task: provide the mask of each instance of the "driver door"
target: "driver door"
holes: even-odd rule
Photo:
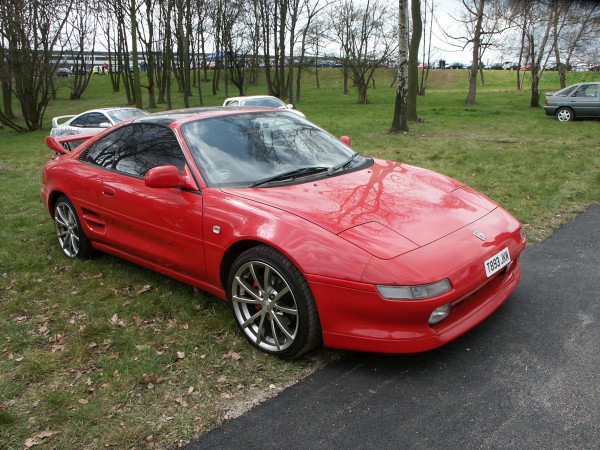
[[[205,271],[202,229],[202,194],[198,191],[169,188],[149,188],[144,181],[144,176],[151,168],[163,165],[175,165],[181,172],[187,162],[175,135],[168,127],[154,124],[132,124],[119,128],[122,137],[111,147],[112,157],[105,163],[99,195],[100,212],[106,225],[105,242],[122,255],[160,271],[173,271],[197,279],[203,279]]]

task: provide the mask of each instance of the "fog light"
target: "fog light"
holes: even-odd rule
[[[434,325],[440,322],[446,318],[449,314],[451,308],[451,304],[449,303],[435,309],[430,316],[429,321],[429,325]]]

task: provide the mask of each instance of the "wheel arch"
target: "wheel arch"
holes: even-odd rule
[[[219,276],[220,280],[225,292],[227,292],[227,282],[230,270],[235,260],[244,252],[254,247],[263,246],[271,248],[280,253],[292,263],[302,274],[303,272],[302,268],[299,264],[293,257],[283,249],[273,245],[272,243],[254,239],[243,239],[232,244],[224,253],[220,263]]]
[[[236,242],[227,249],[223,255],[221,262],[219,276],[220,280],[225,292],[227,292],[227,281],[230,269],[237,258],[240,255],[251,248],[261,245],[269,245],[257,240],[246,239]]]
[[[70,198],[65,193],[59,190],[54,190],[48,195],[47,206],[47,208],[51,216],[53,216],[55,207],[57,201],[61,196],[65,196],[66,198]]]
[[[554,116],[558,119],[558,115],[561,110],[568,110],[571,114],[572,116],[571,121],[576,119],[578,117],[577,116],[574,109],[571,107],[566,105],[562,105],[558,107],[557,107],[554,112]]]

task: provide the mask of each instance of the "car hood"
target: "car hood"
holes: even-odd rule
[[[483,217],[498,206],[493,201],[456,181],[435,172],[389,161],[376,160],[370,168],[300,184],[286,186],[239,189],[222,189],[230,194],[261,203],[296,215],[346,239],[363,249],[380,258],[389,259],[433,242]]]

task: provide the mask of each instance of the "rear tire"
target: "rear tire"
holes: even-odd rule
[[[84,233],[74,207],[70,200],[62,194],[57,200],[54,206],[54,221],[56,233],[60,247],[64,254],[69,258],[90,259],[93,253],[91,242]]]
[[[317,346],[322,341],[322,333],[317,308],[308,283],[299,270],[283,255],[271,247],[259,246],[250,249],[240,255],[235,261],[230,270],[227,287],[227,295],[236,324],[249,342],[260,350],[283,359],[295,358]]]
[[[557,110],[555,114],[558,121],[564,122],[573,121],[575,117],[574,111],[570,108],[566,107],[562,107]]]

